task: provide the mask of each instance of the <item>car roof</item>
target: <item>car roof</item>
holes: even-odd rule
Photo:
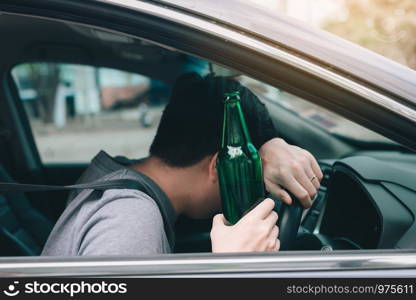
[[[144,75],[154,79],[158,79],[171,84],[183,71],[184,66],[191,68],[199,67],[201,61],[197,59],[136,39],[127,39],[121,42],[117,41],[117,36],[95,28],[91,28],[68,22],[57,22],[53,20],[22,15],[2,14],[0,20],[0,35],[8,37],[1,50],[0,64],[8,65],[13,69],[16,65],[29,62],[40,63],[48,61],[71,64],[80,64],[112,68]]]
[[[299,54],[326,66],[338,70],[395,95],[416,105],[416,71],[393,61],[376,53],[322,30],[283,15],[274,11],[269,11],[264,8],[243,0],[232,0],[222,1],[220,6],[217,1],[207,0],[158,0],[157,2],[210,19],[244,31],[253,34],[277,45],[294,51]]]

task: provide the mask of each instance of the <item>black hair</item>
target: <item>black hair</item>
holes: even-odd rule
[[[175,167],[187,167],[193,165],[209,155],[213,155],[220,150],[224,107],[224,93],[238,91],[240,92],[241,104],[253,144],[259,149],[267,140],[277,136],[276,131],[271,120],[267,109],[252,92],[237,81],[231,78],[209,75],[204,78],[193,72],[180,76],[175,83],[171,95],[170,100],[163,113],[156,135],[150,148],[150,154],[160,159],[168,165]]]

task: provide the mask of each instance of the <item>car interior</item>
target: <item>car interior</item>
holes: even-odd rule
[[[149,146],[167,98],[168,90],[181,73],[193,71],[234,77],[255,92],[266,105],[281,137],[289,143],[306,149],[318,159],[324,174],[320,189],[311,208],[304,211],[295,243],[291,250],[310,250],[325,251],[367,249],[416,249],[416,154],[407,148],[374,132],[296,96],[214,63],[179,52],[172,48],[116,33],[82,25],[18,15],[0,14],[0,33],[8,39],[2,46],[0,61],[1,74],[0,105],[0,182],[12,182],[57,185],[75,184],[96,152],[102,149],[125,152],[112,155],[146,155],[146,152],[135,152],[134,145],[138,144],[145,150]],[[68,193],[64,191],[12,193],[0,194],[0,256],[38,256],[53,226],[65,208]],[[67,69],[67,75],[85,69],[84,76],[103,76],[102,82],[128,77],[131,86],[135,86],[138,90],[119,89],[111,86],[88,98],[107,97],[109,103],[105,109],[88,108],[88,100],[79,123],[67,117],[63,126],[57,101],[54,109],[41,108],[51,114],[52,121],[45,126],[36,111],[33,80],[25,71],[34,70],[40,74],[59,65]],[[182,217],[177,221],[175,253],[210,252],[210,239],[211,219],[197,220]],[[70,115],[74,100],[70,90],[64,90],[65,81],[61,85],[66,115]],[[110,148],[124,139],[132,141],[127,148]],[[129,132],[129,136],[112,137],[112,132]],[[89,139],[92,149],[83,150]],[[74,81],[74,75],[68,75],[67,81]],[[45,73],[43,80],[51,78]],[[78,157],[79,153],[85,153],[85,157]],[[66,131],[71,125],[74,131]],[[61,142],[60,148],[53,148]]]

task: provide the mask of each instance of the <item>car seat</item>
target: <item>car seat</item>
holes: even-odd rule
[[[53,227],[52,223],[36,209],[32,205],[24,193],[9,193],[0,196],[0,256],[32,256],[40,254],[48,236]],[[14,182],[4,167],[0,165],[0,182]]]

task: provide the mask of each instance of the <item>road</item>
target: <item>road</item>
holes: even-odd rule
[[[132,158],[139,158],[147,156],[149,147],[156,132],[158,122],[160,118],[161,112],[161,108],[151,109],[151,113],[154,118],[154,125],[144,129],[139,123],[137,109],[124,110],[120,112],[113,112],[86,117],[77,119],[68,123],[63,129],[58,130],[52,125],[46,125],[32,121],[32,126],[36,142],[42,159],[44,163],[83,163],[88,162],[101,150],[105,150],[111,155],[122,155]]]

